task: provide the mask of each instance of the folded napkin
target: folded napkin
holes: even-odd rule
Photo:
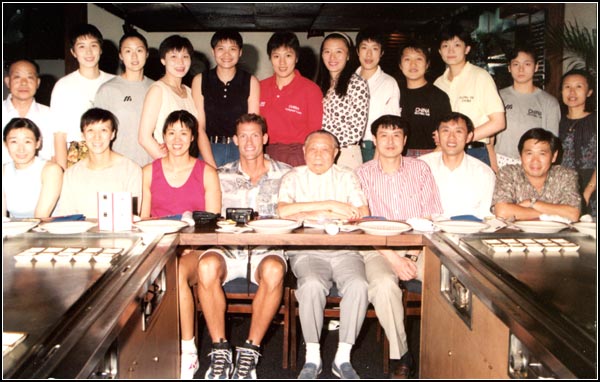
[[[569,224],[572,222],[568,219],[558,215],[555,215],[543,214],[539,216],[539,220],[544,221],[551,221]]]
[[[458,216],[454,216],[450,217],[451,220],[470,221],[478,222],[482,222],[482,219],[480,219],[473,215],[456,215]]]
[[[85,215],[81,214],[72,214],[74,215],[70,215],[54,217],[50,220],[53,222],[75,221],[83,221],[86,219]]]

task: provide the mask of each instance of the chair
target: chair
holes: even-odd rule
[[[226,314],[252,314],[252,302],[258,289],[258,285],[253,283],[249,283],[247,279],[243,278],[237,278],[226,283],[223,287],[225,294],[227,305],[226,310]],[[290,312],[289,304],[290,300],[290,288],[284,284],[282,302],[276,314],[283,316],[282,324],[283,328],[283,350],[282,367],[288,369],[289,353],[289,344],[290,322],[289,316]],[[201,308],[200,304],[196,303],[197,311],[201,313]],[[197,289],[197,285],[193,288],[195,296],[198,296]],[[198,297],[195,297],[196,302]],[[196,324],[195,328],[198,329]]]
[[[400,284],[403,294],[404,320],[406,327],[406,321],[408,316],[417,317],[421,317],[421,282],[417,280],[412,280],[408,281],[401,281]],[[290,291],[290,314],[291,318],[290,327],[290,366],[292,370],[296,370],[297,364],[297,332],[296,327],[298,312],[297,308],[298,304],[295,295],[295,290],[293,287]],[[341,299],[335,283],[326,300],[326,306],[324,310],[324,317],[329,318],[339,318],[340,313],[339,306]],[[389,342],[379,322],[377,322],[377,342],[380,342],[383,335],[383,371],[385,374],[389,373]],[[373,306],[369,305],[366,316],[366,318],[377,318],[375,310]]]
[[[290,324],[290,366],[292,370],[296,370],[297,364],[297,329],[296,331],[297,318],[299,314],[298,309],[298,302],[295,296],[296,288],[290,288],[290,315],[291,319]],[[326,305],[324,311],[324,318],[340,318],[340,313],[339,304],[340,304],[342,297],[340,296],[336,285],[334,284],[329,293],[326,299]],[[377,342],[381,342],[381,338],[383,335],[383,340],[384,354],[386,350],[389,354],[389,344],[384,332],[379,324],[377,320]],[[370,304],[366,314],[366,318],[377,318],[374,307]],[[387,373],[389,369],[389,356],[384,359],[384,373]]]

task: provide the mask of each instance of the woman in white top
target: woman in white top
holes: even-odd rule
[[[145,98],[140,124],[138,141],[154,159],[165,157],[167,153],[162,136],[162,128],[168,115],[175,110],[186,110],[198,119],[198,113],[189,87],[182,83],[183,78],[188,72],[191,66],[191,56],[194,50],[192,44],[188,39],[178,35],[171,35],[160,44],[159,51],[161,62],[165,67],[165,75],[151,86]],[[198,128],[198,147],[203,160],[214,167],[216,166],[205,130]]]
[[[63,176],[63,169],[55,163],[41,159],[37,155],[42,143],[40,130],[36,124],[27,118],[13,118],[5,127],[3,133],[3,141],[12,161],[3,165],[2,181],[3,185],[3,218],[8,210],[10,217],[21,218],[42,218],[49,217],[55,206],[61,191]]]

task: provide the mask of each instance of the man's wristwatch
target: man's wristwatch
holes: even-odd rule
[[[530,202],[529,208],[533,208],[534,204],[538,201],[537,200],[536,198],[532,198]]]

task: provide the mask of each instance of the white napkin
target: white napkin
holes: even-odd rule
[[[539,216],[539,220],[544,221],[551,221],[563,223],[568,224],[572,223],[571,222],[569,219],[556,215],[543,214]]]
[[[194,226],[195,225],[195,221],[193,218],[193,213],[190,211],[186,211],[182,214],[181,221],[182,221],[186,223],[190,226]]]

